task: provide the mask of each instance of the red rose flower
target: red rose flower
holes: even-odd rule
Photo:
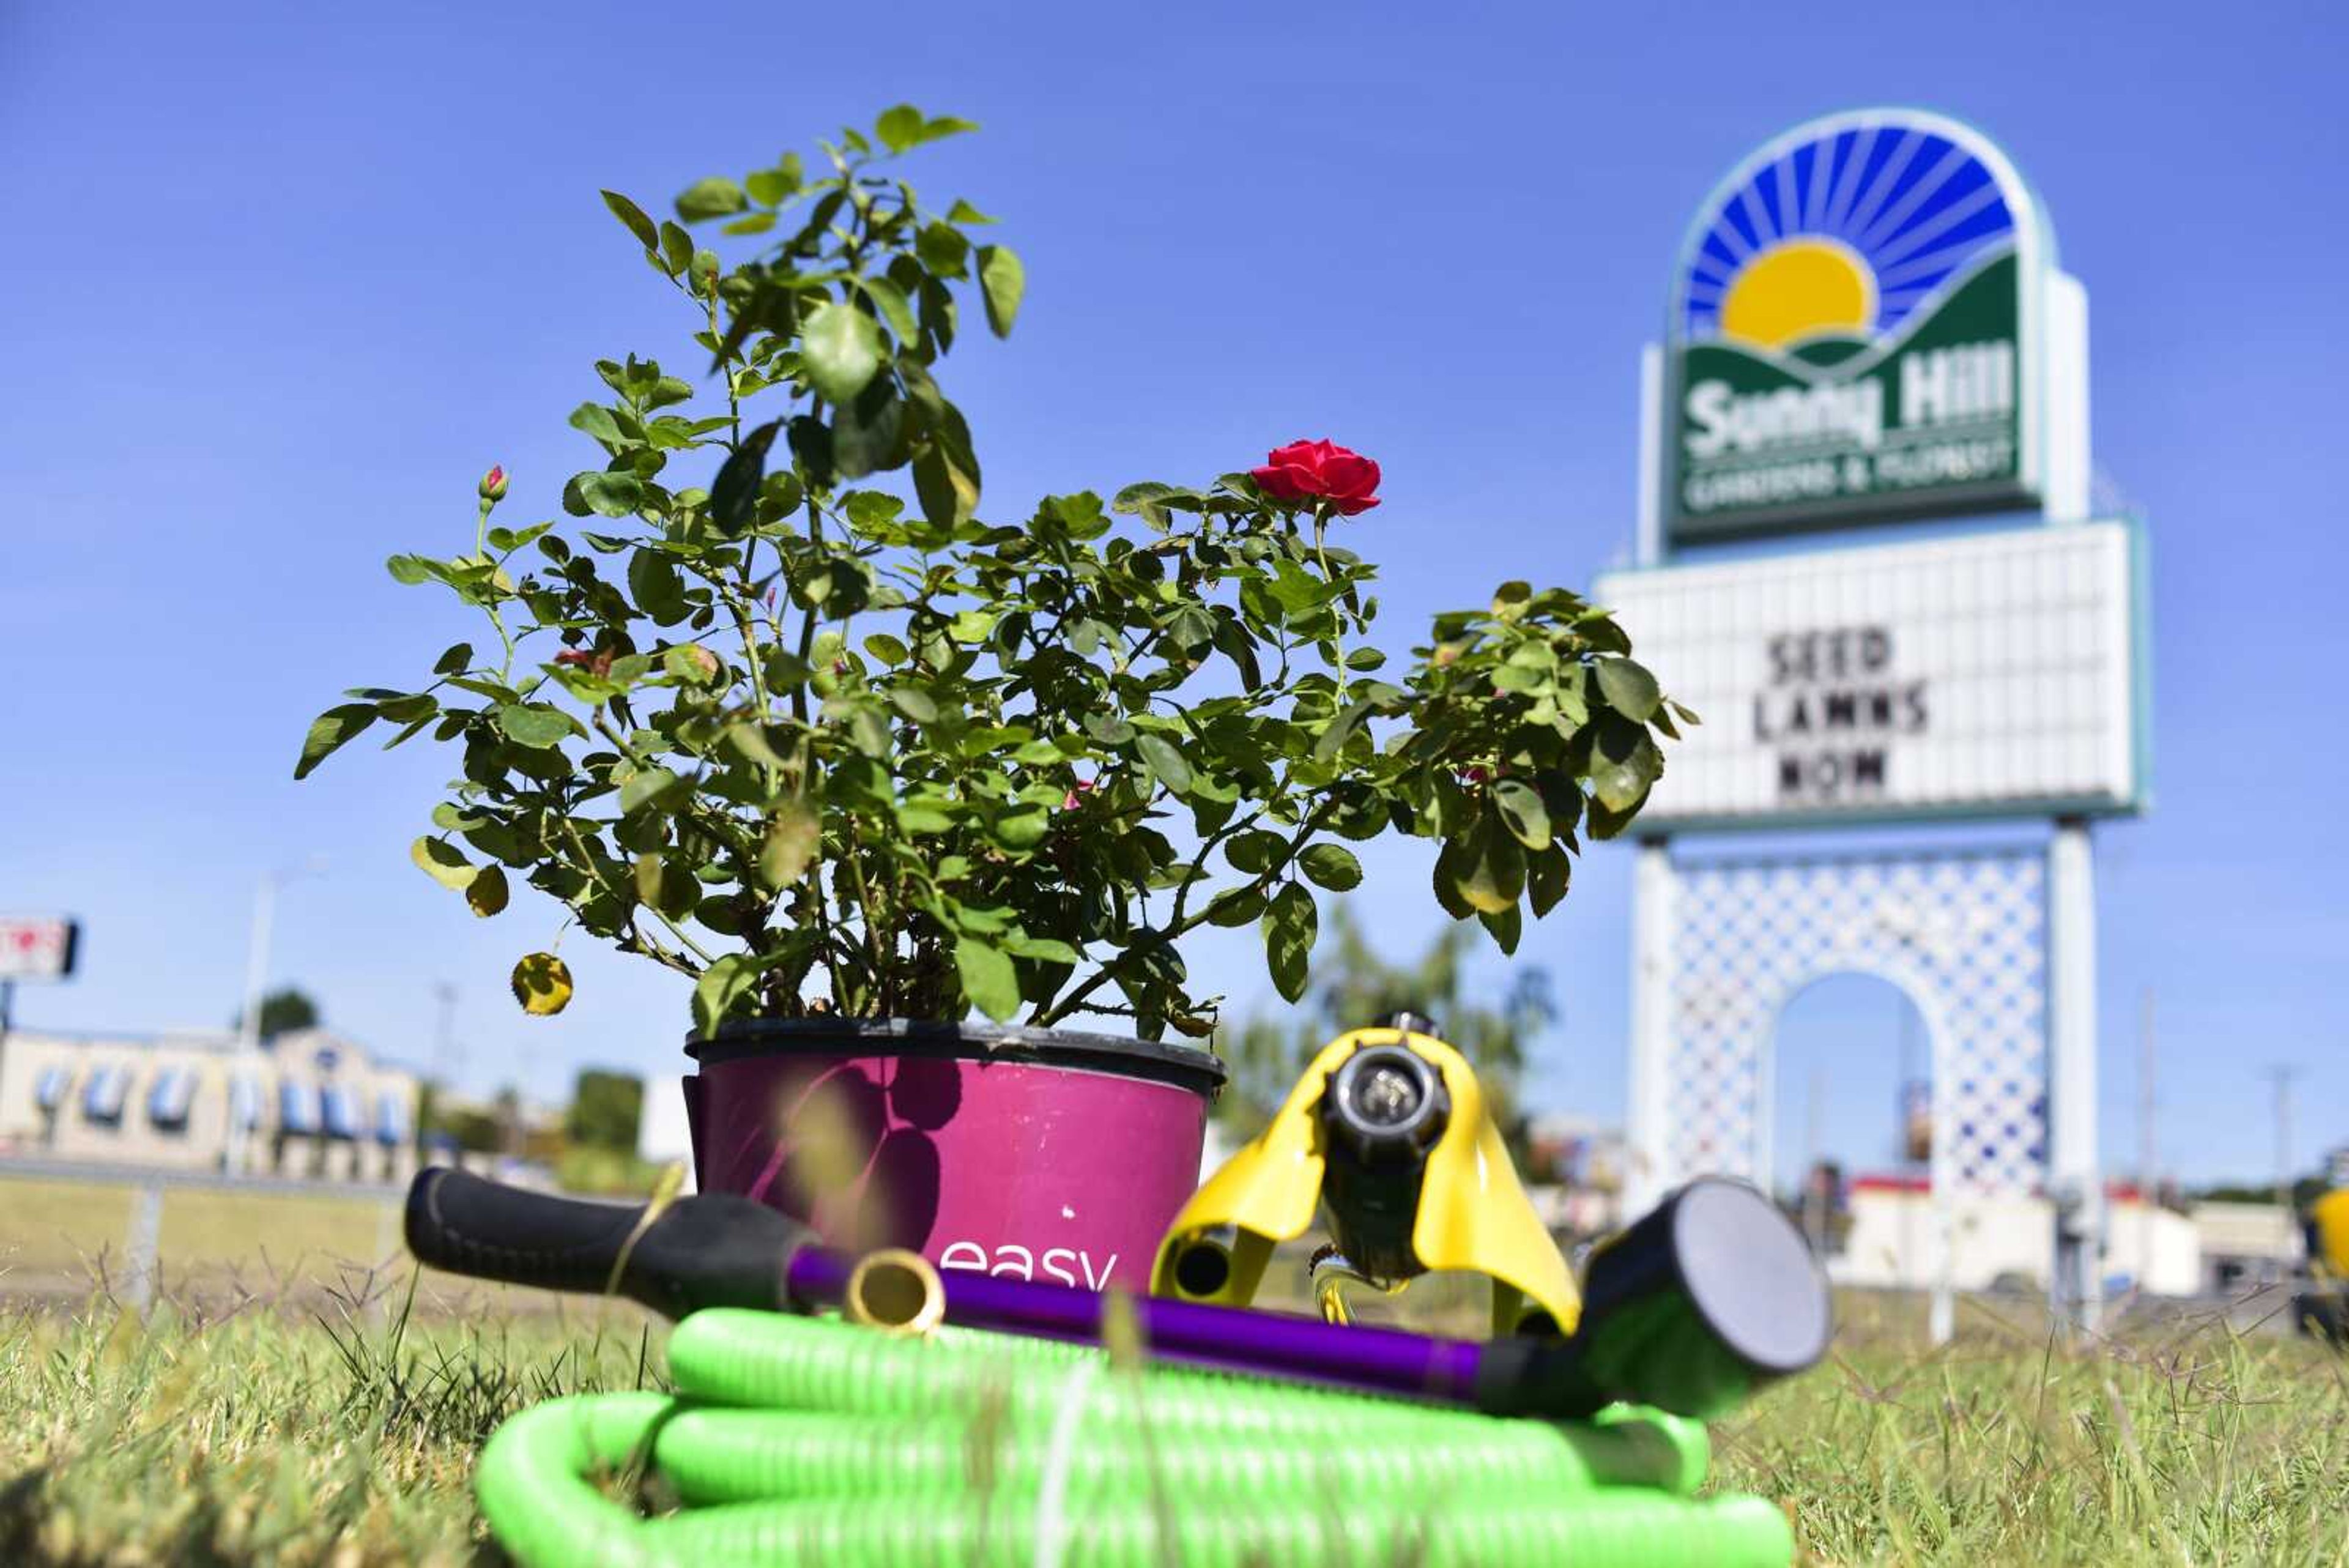
[[[502,499],[507,493],[509,483],[508,478],[502,465],[495,465],[484,475],[478,487],[478,493],[481,500],[494,502]]]
[[[1328,500],[1339,514],[1353,516],[1380,504],[1374,493],[1381,479],[1378,463],[1326,440],[1294,442],[1268,452],[1267,465],[1249,472],[1265,493],[1279,501]]]

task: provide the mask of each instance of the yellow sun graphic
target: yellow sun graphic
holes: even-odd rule
[[[1760,254],[1737,271],[1723,297],[1719,317],[1722,336],[1761,347],[1776,348],[1830,332],[1864,333],[1872,324],[1876,304],[1875,280],[1868,267],[1854,251],[1838,241],[1806,234],[1785,241]]]

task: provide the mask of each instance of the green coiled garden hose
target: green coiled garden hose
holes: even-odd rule
[[[1158,1366],[1127,1376],[1094,1348],[968,1330],[899,1339],[833,1320],[710,1308],[680,1321],[667,1346],[676,1395],[623,1394],[562,1397],[519,1414],[491,1438],[476,1477],[482,1511],[497,1538],[526,1568],[758,1568],[783,1564],[1222,1565],[1413,1561],[1428,1564],[1609,1564],[1622,1568],[1782,1568],[1794,1555],[1790,1527],[1775,1505],[1750,1495],[1694,1500],[1709,1455],[1701,1424],[1620,1406],[1583,1425],[1514,1420],[1244,1377]],[[657,1476],[685,1506],[648,1518],[607,1492],[610,1478],[640,1469]]]

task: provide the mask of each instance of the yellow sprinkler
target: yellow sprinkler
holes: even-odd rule
[[[1275,1246],[1301,1235],[1323,1211],[1331,1245],[1314,1257],[1313,1278],[1320,1310],[1330,1322],[1350,1322],[1343,1288],[1353,1282],[1392,1293],[1429,1271],[1473,1272],[1492,1282],[1492,1333],[1572,1334],[1580,1303],[1568,1267],[1521,1187],[1472,1068],[1459,1052],[1435,1036],[1429,1021],[1406,1012],[1384,1026],[1350,1031],[1321,1049],[1267,1127],[1210,1178],[1178,1215],[1157,1253],[1150,1288],[1155,1295],[1243,1307],[1252,1303]]]
[[[2309,1252],[2313,1270],[2336,1282],[2349,1282],[2349,1186],[2323,1194],[2312,1207],[2309,1226]]]

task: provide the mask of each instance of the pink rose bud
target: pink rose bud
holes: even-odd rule
[[[481,480],[478,489],[480,498],[492,503],[502,500],[507,493],[509,484],[508,477],[502,465],[495,465]]]

